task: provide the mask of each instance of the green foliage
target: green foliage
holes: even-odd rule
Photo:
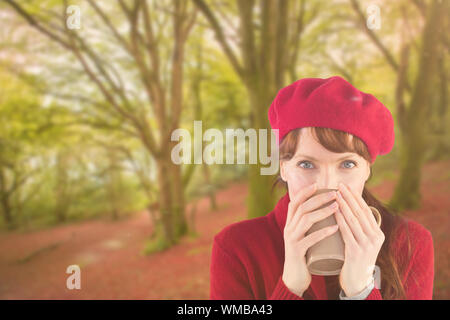
[[[12,221],[10,226],[29,230],[57,224],[61,222],[57,212],[63,209],[65,222],[77,221],[111,215],[111,196],[108,192],[110,185],[108,180],[100,174],[108,160],[98,151],[102,148],[88,143],[93,135],[100,137],[99,133],[80,127],[76,128],[64,124],[77,122],[75,116],[67,109],[54,104],[44,105],[36,92],[31,88],[5,72],[0,72],[0,80],[3,85],[0,88],[0,122],[5,125],[0,126],[0,171],[5,179],[0,189],[0,194],[8,199]],[[121,217],[131,212],[145,208],[147,199],[135,175],[129,172],[122,175],[120,183],[115,188],[114,204]],[[6,228],[4,208],[0,208],[0,228]],[[58,170],[58,155],[63,155],[65,161]],[[19,181],[24,178],[24,183],[14,190],[14,181]]]

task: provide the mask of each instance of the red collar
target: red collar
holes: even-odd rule
[[[286,194],[282,197],[279,200],[274,209],[276,221],[282,235],[286,223],[287,217],[288,203],[289,205],[290,200],[288,191],[286,191]]]

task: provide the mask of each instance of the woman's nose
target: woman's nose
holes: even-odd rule
[[[338,186],[340,181],[338,176],[333,174],[325,174],[325,173],[321,175],[320,176],[316,182],[317,182],[319,188],[322,189],[338,189]]]
[[[335,190],[339,190],[337,185],[327,185],[325,186],[320,187],[317,189],[326,189]]]

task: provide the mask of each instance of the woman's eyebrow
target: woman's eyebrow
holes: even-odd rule
[[[302,157],[307,158],[315,161],[319,161],[317,159],[311,156],[300,154],[299,154],[294,157],[296,158]],[[352,154],[348,154],[344,156],[337,159],[337,161],[339,161],[347,158],[352,157]]]

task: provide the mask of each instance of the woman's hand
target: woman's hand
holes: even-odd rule
[[[370,282],[378,255],[385,238],[384,234],[378,225],[370,208],[361,196],[352,190],[346,185],[340,183],[337,199],[339,210],[335,215],[340,230],[345,244],[345,260],[340,275],[339,279],[341,287],[345,294],[349,297],[356,295],[366,288]]]
[[[305,234],[313,224],[335,213],[338,207],[336,202],[318,210],[315,209],[336,198],[336,191],[324,193],[311,197],[315,192],[318,186],[315,184],[302,189],[289,203],[288,208],[286,224],[284,230],[285,258],[282,279],[287,288],[294,293],[301,297],[309,286],[312,278],[310,273],[307,267],[305,255],[308,248],[326,237],[330,236],[338,230],[337,225],[324,228],[314,232],[305,237]]]

